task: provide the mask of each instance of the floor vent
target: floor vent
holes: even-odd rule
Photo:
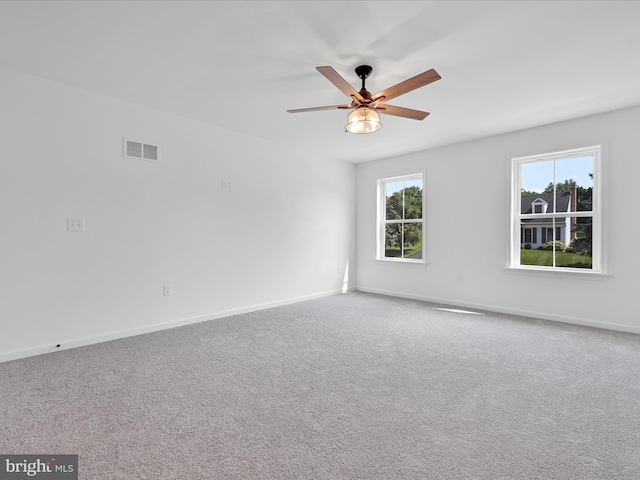
[[[129,157],[153,161],[159,161],[159,146],[123,139],[123,154],[125,157]]]

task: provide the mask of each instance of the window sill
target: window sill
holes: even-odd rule
[[[541,276],[561,278],[577,278],[599,280],[605,280],[612,276],[612,274],[601,272],[596,272],[584,269],[551,269],[541,268],[516,266],[518,267],[503,267],[504,270],[512,273],[536,276]]]
[[[394,259],[392,258],[377,258],[375,259],[377,262],[401,265],[427,266],[428,262],[421,260]]]

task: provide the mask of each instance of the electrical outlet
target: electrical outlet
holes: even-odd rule
[[[230,192],[235,191],[235,183],[229,180],[223,180],[222,183],[222,190],[224,191],[228,191]]]
[[[83,232],[84,230],[84,219],[76,219],[68,218],[67,221],[67,231],[70,232]]]
[[[164,285],[164,296],[171,296],[172,294],[172,285]]]

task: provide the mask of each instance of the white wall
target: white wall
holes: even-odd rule
[[[354,253],[355,166],[294,151],[239,134],[95,94],[0,69],[0,265],[0,361],[64,348],[338,292],[342,289],[345,266]],[[161,164],[122,157],[122,137],[161,146]],[[66,218],[85,218],[85,233],[67,233]],[[222,180],[233,181],[235,192],[222,192]],[[173,284],[173,297],[163,297],[163,284]]]
[[[640,129],[640,108],[632,108],[493,137],[466,143],[358,165],[356,210],[357,222],[357,278],[359,290],[382,293],[589,325],[640,333],[640,311],[637,306],[640,226],[635,214],[639,199],[640,163],[637,140]],[[507,269],[509,244],[510,158],[589,146],[602,143],[604,147],[605,254],[609,276],[590,276],[571,274],[529,273]],[[426,249],[427,265],[405,265],[375,260],[376,210],[376,179],[423,170],[426,172],[425,184],[426,206]]]

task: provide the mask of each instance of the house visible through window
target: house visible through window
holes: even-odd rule
[[[414,262],[422,262],[423,256],[423,174],[418,174],[410,175],[379,180],[378,185],[379,204],[378,241],[378,259],[387,259]]]
[[[524,228],[523,227],[522,232],[523,243],[528,244],[536,243],[537,241],[537,229],[535,228]]]
[[[511,266],[540,269],[584,269],[597,272],[601,271],[600,195],[599,186],[601,151],[600,146],[516,159],[513,160],[513,210],[511,248]]]

